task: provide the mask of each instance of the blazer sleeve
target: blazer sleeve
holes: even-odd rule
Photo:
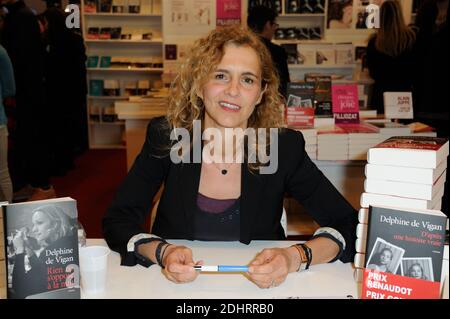
[[[290,152],[289,170],[286,180],[286,188],[291,195],[300,202],[315,221],[322,227],[331,227],[338,231],[344,238],[346,243],[345,248],[339,259],[344,262],[348,262],[352,261],[355,253],[355,248],[357,217],[357,212],[331,183],[310,159],[305,150],[305,142],[301,133],[296,131],[291,131],[289,135],[287,149],[298,151]]]
[[[148,233],[150,230],[144,230],[143,227],[145,220],[151,209],[152,201],[163,182],[167,173],[169,163],[167,159],[169,152],[168,147],[169,135],[164,132],[161,128],[164,123],[161,117],[150,122],[147,128],[146,140],[140,153],[137,157],[131,169],[125,179],[120,186],[114,199],[107,211],[102,221],[103,231],[104,237],[111,249],[121,254],[121,264],[131,266],[137,264],[134,252],[127,252],[127,244],[131,237],[140,233]]]

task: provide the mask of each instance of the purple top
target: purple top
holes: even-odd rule
[[[198,193],[197,200],[197,205],[202,211],[215,214],[224,212],[225,211],[231,207],[238,199],[216,199],[205,196],[200,193]]]

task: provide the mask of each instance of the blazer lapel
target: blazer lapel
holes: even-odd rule
[[[260,195],[264,193],[263,190],[267,179],[265,175],[261,175],[258,171],[251,173],[245,160],[241,167],[241,187],[240,210],[241,217],[240,222],[240,232],[241,242],[246,244],[250,243],[252,236],[252,227],[253,226],[259,210]]]
[[[199,186],[201,167],[201,163],[189,163],[187,164],[182,164],[181,171],[181,178],[180,180],[182,192],[182,197],[184,212],[184,224],[187,229],[187,239],[193,240],[193,220],[196,208],[197,209],[196,202]]]

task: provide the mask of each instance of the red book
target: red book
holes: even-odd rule
[[[400,166],[407,167],[430,168],[435,168],[449,155],[449,144],[447,138],[443,138],[420,136],[394,136],[377,145],[373,148],[369,149],[368,154],[368,163],[374,164]]]
[[[335,119],[335,124],[359,123],[359,113],[358,90],[356,84],[348,84],[344,85],[340,84],[332,84],[332,106],[333,112]]]
[[[314,83],[308,82],[300,82],[298,83],[288,83],[287,93],[288,95],[286,109],[286,120],[288,125],[293,127],[304,128],[314,128],[314,116],[315,112],[314,107]]]

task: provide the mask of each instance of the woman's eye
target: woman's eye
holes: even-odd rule
[[[253,84],[255,82],[254,79],[250,78],[244,78],[243,80],[245,84]]]
[[[222,80],[225,79],[225,74],[221,73],[216,73],[218,74],[215,74],[214,78],[218,80]]]

